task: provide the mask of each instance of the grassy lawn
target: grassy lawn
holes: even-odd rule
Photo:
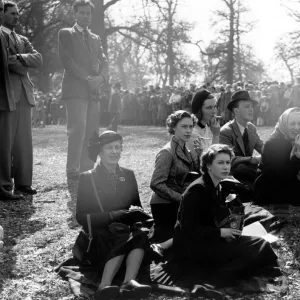
[[[50,126],[45,129],[34,129],[34,180],[33,185],[40,192],[32,198],[28,197],[25,201],[8,203],[0,202],[0,223],[5,229],[5,250],[0,256],[0,299],[4,300],[75,299],[70,290],[68,282],[64,281],[54,273],[53,268],[70,256],[72,246],[79,230],[74,216],[75,206],[74,190],[68,190],[65,172],[66,152],[67,146],[65,126]],[[149,183],[156,153],[169,139],[165,129],[157,127],[122,127],[120,131],[125,138],[124,149],[120,165],[133,169],[136,176],[142,201],[145,209],[149,212],[149,200],[150,192]],[[300,237],[299,233],[300,217],[299,210],[293,209],[289,225],[281,231],[281,245],[275,250],[279,256],[281,265],[289,281],[289,289],[286,295],[265,294],[234,297],[234,299],[300,299],[300,279],[299,264],[297,259],[300,254]],[[272,128],[263,128],[259,130],[263,140],[272,132]],[[185,299],[154,296],[150,299]]]

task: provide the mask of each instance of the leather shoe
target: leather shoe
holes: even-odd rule
[[[95,300],[107,300],[113,298],[117,298],[115,297],[119,296],[119,287],[117,286],[106,286],[102,288],[98,288],[95,294]]]
[[[15,188],[15,193],[27,194],[28,195],[33,195],[37,194],[37,191],[30,186],[18,186],[16,187]]]
[[[12,194],[11,192],[7,191],[1,191],[0,194],[0,200],[8,201],[11,200],[23,200],[25,199],[23,195],[19,194]]]
[[[120,289],[120,293],[122,297],[129,298],[137,298],[139,299],[147,297],[151,293],[152,289],[151,286],[147,285],[143,285],[134,280],[131,280],[121,285]]]

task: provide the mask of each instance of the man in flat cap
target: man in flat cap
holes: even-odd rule
[[[257,127],[251,122],[253,119],[254,111],[254,107],[258,102],[252,99],[246,90],[236,91],[232,96],[232,101],[228,104],[227,108],[234,113],[234,119],[223,126],[220,132],[220,143],[232,147],[235,154],[232,164],[232,175],[237,179],[247,184],[253,184],[259,172],[258,165],[260,164],[261,156],[259,155],[253,155],[254,148],[259,154],[261,154],[263,146],[263,142],[257,133]]]

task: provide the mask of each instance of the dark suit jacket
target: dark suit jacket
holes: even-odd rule
[[[9,50],[9,54],[12,55],[21,54],[22,60],[10,59],[8,63],[10,78],[12,84],[14,96],[16,101],[20,99],[23,87],[24,88],[26,97],[29,103],[33,106],[35,105],[34,95],[33,90],[33,84],[30,79],[28,73],[28,68],[37,68],[41,67],[42,63],[42,58],[41,54],[37,52],[27,38],[21,35],[17,35],[19,52],[16,50],[14,41],[11,36],[4,32],[6,44]]]
[[[239,157],[246,157],[244,145],[241,133],[236,120],[232,120],[223,126],[220,131],[220,144],[225,144],[232,148],[234,152],[235,157],[232,163],[232,168],[239,164]],[[248,125],[249,147],[250,152],[253,153],[254,149],[261,154],[263,147],[263,142],[257,133],[257,129],[255,125],[249,122]]]
[[[193,171],[198,172],[196,163],[193,159],[189,150],[186,148],[186,155],[183,151],[177,139],[173,136],[172,140],[163,147],[159,152],[156,157],[155,163],[155,167],[151,179],[150,186],[153,192],[151,196],[151,203],[156,203],[181,202],[181,196],[184,191],[186,187],[182,186],[179,184],[184,176],[189,172]]]
[[[125,168],[118,168],[118,179],[116,187],[116,194],[112,193],[111,185],[106,171],[103,166],[98,165],[91,171],[93,174],[98,194],[103,207],[104,212],[101,212],[94,191],[89,171],[85,172],[80,175],[77,198],[76,217],[79,224],[83,226],[84,230],[88,233],[87,222],[87,214],[91,215],[92,228],[96,230],[104,227],[113,221],[111,212],[129,208],[131,205],[136,206],[141,206],[136,179],[133,171]]]
[[[107,81],[108,79],[108,69],[107,60],[103,52],[101,45],[100,37],[90,32],[89,31],[88,46],[82,33],[75,27],[61,29],[58,36],[59,40],[59,53],[60,59],[65,69],[62,84],[62,99],[66,100],[71,99],[89,99],[90,93],[86,79],[89,76],[93,76],[93,65],[97,65],[99,63],[101,75],[103,75]]]
[[[9,75],[8,63],[7,50],[5,38],[3,33],[1,29],[0,30],[0,110],[3,111],[12,111],[16,109],[16,107],[12,90],[12,87]]]

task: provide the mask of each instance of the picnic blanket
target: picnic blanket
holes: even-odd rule
[[[217,278],[212,269],[206,269],[195,265],[183,264],[177,261],[170,250],[161,260],[148,253],[144,263],[139,272],[138,280],[143,283],[147,283],[151,285],[154,293],[197,296],[219,299],[223,299],[224,295],[231,295],[243,293],[263,292],[268,293],[279,293],[284,294],[287,289],[287,282],[285,278],[281,273],[279,269],[263,270],[258,274],[249,278],[232,278],[229,280],[226,278]],[[56,268],[56,272],[63,278],[69,282],[72,291],[76,296],[80,296],[86,299],[92,299],[95,292],[100,283],[102,271],[101,268],[96,269],[91,266],[82,266],[75,258],[70,258]],[[267,210],[258,206],[247,203],[245,204],[245,215],[246,213],[245,226],[258,221],[266,228],[267,232],[275,234],[283,227],[286,222],[285,218],[274,216]],[[122,266],[116,277],[115,284],[121,284],[124,274],[125,266]]]

